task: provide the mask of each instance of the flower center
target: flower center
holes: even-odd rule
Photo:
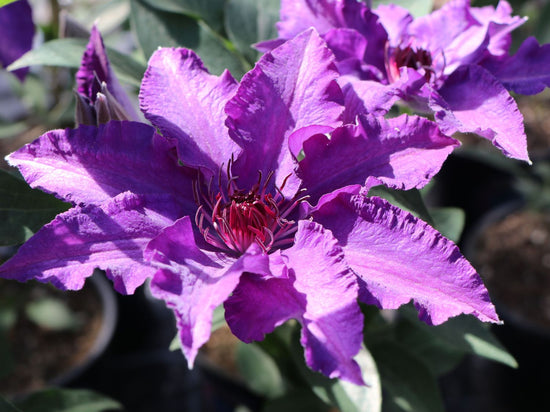
[[[432,57],[429,51],[421,48],[414,48],[411,46],[404,47],[406,48],[397,47],[388,53],[387,62],[387,70],[391,82],[398,80],[400,78],[399,69],[402,67],[409,67],[418,70],[423,70],[426,81],[429,81],[434,71],[432,65]]]
[[[225,188],[216,192],[211,190],[211,184],[206,188],[197,181],[195,185],[195,198],[199,206],[195,218],[196,225],[207,242],[216,247],[230,253],[242,254],[254,243],[258,244],[265,253],[292,244],[297,227],[295,221],[286,218],[305,197],[300,197],[301,191],[293,199],[288,199],[283,196],[282,191],[287,179],[272,193],[268,191],[268,185],[273,175],[272,171],[263,182],[261,172],[256,184],[248,191],[237,188],[237,179],[229,175],[229,182]]]

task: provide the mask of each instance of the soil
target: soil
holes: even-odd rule
[[[20,309],[15,324],[7,331],[7,338],[10,352],[14,363],[14,367],[10,374],[0,379],[0,393],[7,395],[12,395],[24,393],[45,387],[53,380],[58,379],[84,360],[92,347],[101,329],[102,323],[102,309],[100,297],[94,287],[87,284],[81,291],[61,291],[48,284],[43,284],[32,281],[21,283],[11,280],[0,279],[0,302],[14,301],[14,297],[24,296],[26,300],[47,296],[62,300],[73,312],[79,320],[79,327],[63,331],[45,330],[30,321]]]
[[[224,325],[212,333],[208,342],[201,347],[200,351],[210,364],[222,370],[226,374],[234,378],[240,379],[241,377],[238,371],[236,360],[236,352],[239,341],[231,332],[228,326]]]
[[[493,300],[502,306],[503,310],[511,310],[518,314],[522,321],[540,326],[550,331],[550,215],[538,213],[531,210],[520,210],[506,216],[498,222],[490,224],[478,239],[473,258],[474,264],[483,278]]]

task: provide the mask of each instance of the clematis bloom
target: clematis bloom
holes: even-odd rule
[[[32,45],[35,29],[32,17],[32,10],[30,5],[27,0],[17,0],[0,8],[0,64],[5,68],[32,48]],[[23,81],[28,72],[28,68],[21,68],[13,72],[20,81]]]
[[[281,0],[281,21],[277,24],[279,39],[257,45],[262,50],[267,50],[311,27],[315,27],[322,35],[336,55],[338,67],[343,76],[339,81],[353,105],[362,105],[364,111],[383,114],[399,99],[416,110],[433,114],[443,131],[450,135],[456,131],[476,133],[489,140],[507,156],[529,161],[522,116],[509,91],[525,94],[537,94],[550,84],[550,75],[547,68],[550,63],[550,45],[540,46],[534,38],[527,38],[514,55],[510,55],[511,33],[527,19],[511,15],[512,9],[506,1],[501,0],[497,6],[471,7],[469,0],[452,0],[430,14],[414,19],[407,10],[395,5],[381,5],[372,11],[365,3],[354,0]]]
[[[413,300],[422,319],[432,325],[462,313],[473,314],[482,321],[499,322],[481,279],[454,244],[425,223],[384,200],[366,195],[369,188],[380,183],[406,189],[425,185],[458,142],[442,134],[433,122],[419,117],[403,116],[387,120],[364,114],[351,124],[343,124],[344,109],[332,53],[315,31],[309,30],[263,56],[238,84],[227,71],[219,76],[209,74],[196,54],[188,49],[158,49],[151,58],[140,91],[140,107],[154,127],[141,123],[121,121],[49,132],[8,157],[30,184],[75,204],[73,208],[57,217],[20,248],[17,255],[0,267],[0,276],[23,281],[32,278],[68,289],[79,289],[96,266],[104,269],[118,291],[128,294],[150,277],[151,292],[175,312],[183,351],[191,368],[199,348],[209,339],[214,308],[224,303],[227,323],[235,335],[245,342],[263,339],[264,335],[291,318],[302,324],[301,340],[308,366],[329,376],[363,384],[360,368],[353,358],[361,347],[363,320],[357,300],[391,309]]]

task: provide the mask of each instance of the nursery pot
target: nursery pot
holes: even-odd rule
[[[463,248],[465,254],[477,269],[483,279],[498,313],[504,324],[492,326],[493,332],[516,359],[519,365],[517,370],[499,366],[499,393],[493,394],[502,398],[514,410],[546,410],[550,403],[545,394],[550,384],[550,378],[547,371],[550,366],[550,357],[547,352],[550,347],[550,213],[539,212],[526,208],[519,199],[496,207],[481,218],[476,226],[465,240]]]
[[[13,297],[23,287],[31,288],[29,294],[47,298],[52,297],[63,301],[78,320],[78,326],[70,330],[52,330],[35,324],[20,313],[15,323],[6,333],[7,350],[13,365],[7,375],[0,378],[0,393],[9,397],[17,397],[50,386],[64,386],[69,384],[89,368],[106,349],[113,335],[117,321],[117,304],[115,294],[110,283],[103,274],[97,273],[88,279],[83,289],[78,291],[60,291],[47,284],[42,284],[35,282],[20,283],[12,280],[3,280],[2,288]]]
[[[539,212],[525,208],[519,199],[499,206],[485,215],[464,242],[464,252],[480,273],[503,320],[526,332],[537,335],[542,339],[550,339],[550,213]]]

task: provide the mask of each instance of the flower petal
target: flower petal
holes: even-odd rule
[[[82,126],[76,129],[56,130],[47,133],[7,157],[10,164],[17,166],[31,187],[55,194],[64,200],[75,203],[99,204],[127,190],[139,194],[161,194],[172,195],[173,199],[182,209],[179,216],[186,213],[193,214],[196,209],[192,194],[191,174],[183,167],[177,166],[177,160],[172,152],[172,146],[151,127],[141,123],[115,121],[98,127]],[[158,204],[158,208],[162,209],[164,205]]]
[[[414,19],[408,10],[395,4],[380,4],[375,10],[375,14],[379,17],[379,21],[387,32],[388,38],[389,46],[394,47],[399,46],[404,38],[405,38],[408,27]]]
[[[192,50],[182,49],[163,48],[156,51],[150,59],[140,90],[140,106],[146,117],[164,136],[178,141],[178,156],[186,165],[207,167],[217,175],[220,165],[226,164],[236,150],[236,145],[228,138],[227,129],[224,124],[225,118],[224,107],[229,98],[235,93],[238,84],[227,71],[218,77],[209,73],[198,56]]]
[[[362,289],[360,299],[366,303],[375,304],[381,308],[394,309],[412,299],[419,310],[419,317],[429,324],[437,325],[452,317],[463,313],[472,314],[482,321],[500,322],[487,291],[475,270],[461,254],[458,247],[424,222],[381,199],[341,192],[327,202],[319,206],[313,216],[314,220],[331,230],[344,250],[346,260],[359,278]]]
[[[429,14],[415,19],[409,26],[407,33],[407,37],[402,40],[406,43],[410,39],[414,39],[416,45],[431,52],[434,63],[438,68],[444,68],[447,74],[463,63],[467,63],[479,57],[486,48],[489,42],[486,30],[480,30],[480,25],[470,13],[470,0],[456,0],[447,3],[437,10]]]
[[[438,92],[439,96],[434,92],[429,105],[435,112],[435,119],[445,133],[451,134],[457,130],[461,132],[472,132],[488,139],[506,155],[513,158],[529,161],[526,137],[524,130],[523,118],[514,100],[499,81],[486,70],[481,67],[472,65],[467,65],[459,68],[450,76]]]
[[[27,0],[19,0],[6,5],[0,8],[0,26],[1,30],[0,53],[0,64],[4,67],[6,67],[32,48],[32,44],[35,31],[34,24],[32,18],[32,10]],[[23,81],[29,69],[24,68],[13,71],[20,81]]]
[[[117,78],[111,68],[101,35],[95,24],[91,30],[90,39],[83,56],[81,64],[76,74],[77,92],[88,98],[90,102],[94,103],[99,92],[101,92],[101,83],[104,82],[115,101],[122,107],[126,115],[126,119],[140,120],[128,96],[119,83]]]
[[[545,44],[541,46],[534,37],[528,37],[521,45],[516,53],[512,56],[490,59],[481,64],[493,74],[496,78],[502,82],[507,89],[517,93],[529,95],[536,94],[542,91],[547,87],[550,87],[550,72],[547,67],[550,67],[550,44]]]
[[[275,184],[280,185],[287,176],[293,172],[294,160],[287,148],[287,138],[294,130],[311,125],[321,125],[334,127],[339,124],[343,108],[343,97],[339,88],[335,81],[338,75],[333,63],[333,55],[315,31],[309,30],[263,56],[254,68],[244,76],[235,97],[228,102],[226,109],[228,116],[227,123],[231,137],[243,148],[245,153],[235,163],[235,173],[244,186],[251,186],[257,179],[259,169],[265,177],[271,171],[277,171]]]
[[[496,56],[508,54],[512,40],[510,32],[522,25],[527,19],[526,17],[512,16],[512,6],[506,1],[499,1],[496,8],[492,6],[478,7],[470,7],[470,14],[488,31],[490,41],[487,49],[491,54]]]
[[[355,277],[345,262],[342,250],[330,232],[314,222],[300,221],[294,246],[280,252],[280,256],[272,256],[272,271],[278,271],[277,277],[264,278],[252,275],[245,275],[232,295],[225,304],[227,321],[234,334],[245,342],[263,339],[264,334],[270,332],[277,326],[290,318],[297,318],[302,324],[302,335],[301,342],[305,349],[306,362],[312,369],[319,371],[332,378],[342,378],[357,384],[363,384],[360,368],[353,359],[360,349],[362,338],[363,318],[357,302],[358,289]]]
[[[405,190],[423,187],[440,169],[445,159],[459,143],[455,140],[442,134],[434,123],[421,117],[403,115],[397,118],[386,119],[369,115],[358,116],[357,125],[346,125],[336,129],[329,139],[326,135],[318,134],[308,139],[303,145],[305,157],[299,164],[297,175],[303,180],[303,187],[307,188],[312,202],[318,200],[321,195],[347,185],[358,184],[365,185],[368,178],[375,178],[377,184],[385,184],[391,187]]]
[[[343,9],[347,4],[348,8],[358,2],[349,2],[345,0],[320,0],[316,1],[304,0],[281,0],[280,20],[277,24],[279,36],[285,39],[290,39],[313,26],[319,33],[325,33],[333,28],[346,27],[346,23],[344,17]],[[361,10],[358,3],[352,11],[356,12]],[[366,6],[362,5],[363,9]]]
[[[128,193],[123,193],[100,207],[95,206],[77,207],[59,215],[51,222],[43,227],[21,247],[16,255],[0,267],[0,277],[22,281],[33,279],[43,282],[49,282],[61,289],[81,289],[87,277],[91,276],[95,268],[106,270],[107,276],[113,280],[115,288],[122,293],[131,293],[157,270],[143,261],[143,251],[150,240],[159,233],[162,228],[172,223],[172,221],[147,210],[147,201],[138,196]]]
[[[207,341],[210,335],[213,310],[226,300],[238,283],[242,273],[247,272],[265,274],[269,274],[268,257],[257,248],[252,247],[239,258],[221,257],[216,253],[200,250],[195,242],[192,226],[189,217],[183,217],[165,230],[149,243],[145,254],[152,264],[160,268],[151,282],[151,290],[154,296],[165,301],[168,306],[175,311],[183,351],[191,369],[199,348]]]

